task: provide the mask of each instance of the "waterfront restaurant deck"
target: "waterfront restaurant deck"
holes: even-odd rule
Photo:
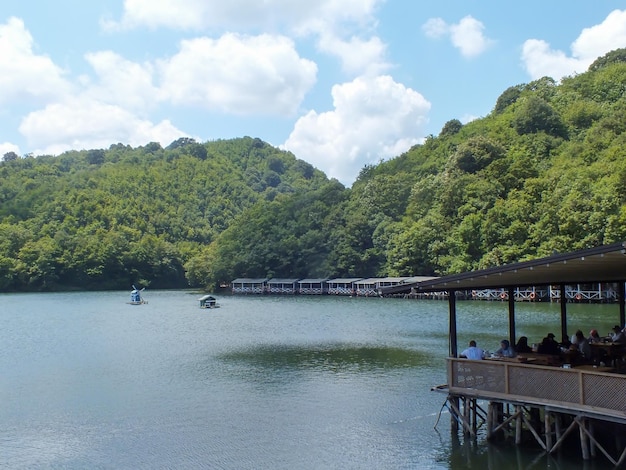
[[[575,442],[582,458],[586,460],[601,455],[617,468],[626,465],[626,370],[621,356],[612,365],[589,364],[567,367],[558,359],[551,361],[539,355],[523,355],[513,360],[471,360],[458,358],[457,331],[457,293],[482,289],[504,289],[507,293],[507,307],[510,343],[516,344],[514,289],[527,286],[560,286],[561,293],[560,312],[561,336],[568,336],[566,285],[600,282],[614,284],[617,295],[615,322],[625,326],[626,241],[614,244],[533,260],[384,289],[382,295],[406,292],[447,292],[449,305],[449,329],[450,353],[447,362],[447,384],[432,388],[447,395],[447,405],[451,412],[453,432],[460,428],[467,437],[475,437],[479,426],[485,426],[488,439],[513,438],[518,445],[528,438],[548,453],[554,453]],[[488,402],[487,410],[482,409],[481,402]]]

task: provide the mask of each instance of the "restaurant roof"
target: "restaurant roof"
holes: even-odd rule
[[[383,295],[407,292],[424,292],[532,286],[626,281],[626,241],[611,244],[542,258],[448,276],[381,289]]]

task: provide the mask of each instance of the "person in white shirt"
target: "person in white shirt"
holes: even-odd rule
[[[480,360],[484,359],[485,354],[484,350],[478,347],[476,341],[472,340],[469,343],[469,347],[462,351],[460,355],[461,358],[465,358],[475,360]]]
[[[612,342],[617,343],[626,343],[626,336],[621,327],[617,325],[615,325],[613,329],[614,334],[611,337]]]

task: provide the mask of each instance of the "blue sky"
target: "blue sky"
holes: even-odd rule
[[[106,148],[119,142],[137,147],[155,141],[165,146],[183,135],[200,141],[252,136],[289,151],[350,187],[363,166],[398,156],[429,135],[437,135],[448,120],[457,118],[464,122],[487,115],[504,89],[548,75],[556,79],[585,71],[593,60],[615,48],[626,47],[626,1],[589,0],[504,2],[493,0],[440,0],[434,3],[409,0],[133,0],[3,0],[0,4],[0,157],[11,150],[19,155],[57,154],[72,149]]]

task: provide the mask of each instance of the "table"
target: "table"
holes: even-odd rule
[[[590,343],[593,362],[599,363],[602,361],[608,364],[610,363],[616,366],[620,366],[625,351],[626,345],[622,343],[604,342],[596,342]]]
[[[545,354],[535,353],[524,353],[517,356],[522,360],[519,362],[526,362],[534,364],[543,365],[556,366],[560,366],[563,362],[562,358],[558,355]]]
[[[616,369],[614,367],[604,366],[599,366],[588,364],[584,364],[586,365],[582,365],[574,366],[574,369],[587,371],[600,372],[605,372],[609,373],[612,372],[616,372]]]
[[[506,362],[523,363],[539,365],[559,366],[560,367],[563,362],[560,356],[556,355],[533,353],[523,353],[513,358],[503,357],[488,357],[484,359],[488,360]]]

